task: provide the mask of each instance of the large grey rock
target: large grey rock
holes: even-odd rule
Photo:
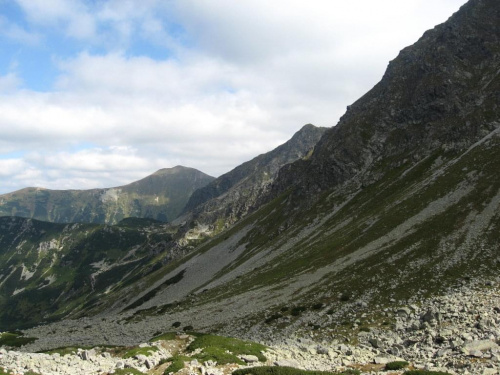
[[[259,361],[258,357],[253,355],[243,355],[239,357],[245,362],[248,363],[254,363]]]
[[[496,349],[499,348],[499,345],[493,341],[489,340],[477,340],[479,341],[475,341],[465,344],[463,347],[463,349],[466,354],[469,353],[473,351],[484,351],[492,349]]]

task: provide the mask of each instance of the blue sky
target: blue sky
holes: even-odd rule
[[[141,178],[161,168],[186,165],[217,177],[243,162],[284,142],[306,123],[322,126],[334,126],[346,107],[372,87],[381,77],[388,63],[404,47],[415,42],[426,30],[444,21],[463,4],[465,0],[351,1],[326,0],[290,1],[238,0],[0,0],[0,194],[31,186],[59,189],[81,189],[122,185]]]

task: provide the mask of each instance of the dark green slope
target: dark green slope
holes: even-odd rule
[[[143,179],[124,186],[112,188],[84,190],[52,190],[37,188],[28,188],[8,194],[0,195],[0,216],[17,216],[52,222],[66,223],[73,222],[81,222],[114,224],[127,217],[134,217],[151,218],[156,220],[167,221],[175,219],[179,214],[193,192],[209,183],[213,178],[195,169],[178,166],[170,169],[162,169]]]
[[[0,217],[0,330],[20,328],[58,317],[63,317],[75,309],[92,306],[97,300],[134,277],[139,278],[169,261],[167,246],[170,239],[163,223],[146,219],[127,219],[114,226],[91,224],[59,224],[15,217]]]

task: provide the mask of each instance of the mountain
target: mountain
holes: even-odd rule
[[[430,304],[428,298],[474,284],[495,293],[493,280],[500,274],[500,107],[500,3],[495,0],[471,0],[443,24],[425,33],[417,43],[403,50],[389,65],[380,83],[350,107],[337,126],[327,131],[306,157],[282,166],[270,187],[261,192],[252,211],[226,229],[181,258],[160,264],[161,254],[146,261],[159,267],[128,281],[113,284],[112,289],[86,290],[92,304],[62,304],[58,311],[69,320],[30,329],[25,334],[39,338],[27,350],[72,345],[136,343],[181,326],[188,330],[206,331],[270,342],[282,342],[288,338],[311,339],[324,343],[361,344],[383,355],[407,353],[427,342],[442,346],[435,350],[415,353],[423,361],[435,361],[458,348],[456,341],[500,341],[497,323],[471,316],[467,332],[447,332],[446,316],[461,316],[471,311],[448,297],[442,297],[443,303],[416,314]],[[12,266],[6,284],[17,285],[21,271]],[[388,329],[394,330],[385,343],[375,341]],[[204,197],[193,207],[194,211],[211,201]],[[7,242],[16,240],[17,228]],[[37,242],[27,238],[18,244]],[[17,253],[14,246],[7,258]],[[398,313],[402,308],[407,320]],[[21,298],[27,289],[15,295]]]
[[[8,194],[0,195],[0,216],[17,216],[58,223],[82,222],[114,224],[127,217],[137,217],[150,218],[163,221],[173,220],[177,217],[193,192],[211,182],[214,178],[195,169],[179,166],[172,168],[162,169],[145,178],[127,185],[113,188],[82,190],[51,190],[39,188],[27,188]]]
[[[230,226],[257,208],[259,199],[269,191],[281,167],[296,160],[306,158],[312,153],[315,145],[327,129],[307,124],[294,134],[290,140],[271,151],[253,158],[214,180],[205,186],[195,191],[190,198],[184,209],[185,215],[178,220],[192,221],[196,226],[192,232],[199,232],[215,234]]]

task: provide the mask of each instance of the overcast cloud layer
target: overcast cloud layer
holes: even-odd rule
[[[426,30],[444,21],[463,4],[466,0],[341,0],[276,1],[254,0],[106,0],[0,0],[0,194],[31,186],[59,189],[81,189],[122,185],[144,177],[158,169],[180,165],[193,167],[214,176],[224,173],[243,162],[284,142],[306,123],[333,127],[349,105],[377,83],[390,60],[404,47],[415,42]]]

